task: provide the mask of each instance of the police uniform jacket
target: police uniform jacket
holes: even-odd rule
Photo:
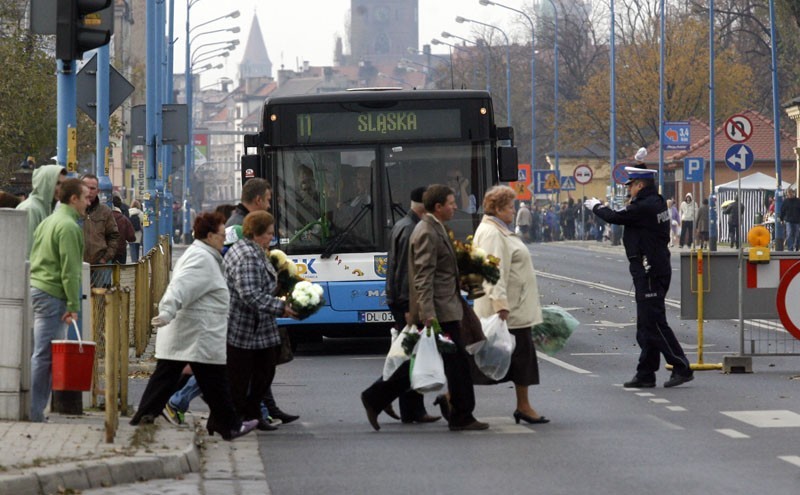
[[[628,260],[631,274],[635,280],[648,274],[657,277],[671,277],[670,253],[668,246],[670,235],[670,215],[663,197],[657,193],[655,186],[645,186],[637,195],[623,210],[613,210],[607,207],[598,205],[592,210],[596,215],[607,222],[625,226],[623,237],[623,242]],[[645,260],[649,267],[645,267]]]

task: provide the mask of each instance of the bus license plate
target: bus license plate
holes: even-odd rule
[[[395,321],[390,311],[366,311],[359,313],[360,321],[366,323],[390,323]]]

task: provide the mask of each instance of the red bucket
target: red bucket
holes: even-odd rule
[[[51,342],[52,358],[52,390],[65,391],[91,391],[93,365],[95,353],[95,343],[89,341],[55,340]],[[76,326],[76,332],[81,339]]]

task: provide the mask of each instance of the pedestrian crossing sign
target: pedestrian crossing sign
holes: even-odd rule
[[[561,178],[560,189],[564,191],[571,191],[576,190],[576,184],[575,180],[573,176],[562,176]]]

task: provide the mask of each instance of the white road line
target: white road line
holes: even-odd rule
[[[798,467],[800,467],[800,456],[778,456],[778,458],[784,461],[794,465]]]
[[[683,427],[662,419],[652,415],[646,415],[649,417],[659,423],[670,429],[675,430],[684,430],[685,428]]]
[[[630,289],[625,290],[599,283],[576,279],[573,278],[540,271],[536,271],[537,276],[584,286],[609,292],[616,294],[629,296],[632,297],[634,296],[632,284]],[[665,299],[665,305],[675,308],[680,308],[680,301],[671,299]],[[622,260],[626,262],[628,260]]]
[[[655,395],[655,394],[648,392],[637,392],[636,395],[642,397],[654,397]]]
[[[653,398],[649,400],[652,401],[650,402],[661,404],[666,404],[671,402],[667,399],[661,398]]]
[[[684,407],[680,406],[666,406],[666,407],[668,410],[678,412],[686,411],[688,410]]]
[[[737,439],[741,439],[750,438],[750,436],[735,430],[731,429],[716,429],[717,432],[730,438]]]
[[[565,362],[553,357],[547,355],[543,353],[537,353],[538,358],[545,361],[563,368],[570,371],[581,374],[590,374],[593,372],[586,370],[582,369]]]
[[[571,356],[607,356],[624,355],[624,353],[570,353]]]

